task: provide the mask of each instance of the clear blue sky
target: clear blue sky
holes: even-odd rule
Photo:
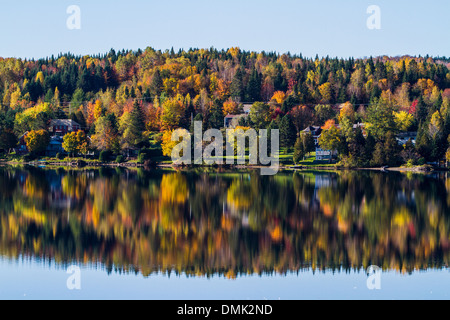
[[[238,46],[246,50],[300,53],[306,56],[322,56],[357,57],[385,55],[441,55],[450,56],[450,0],[432,0],[426,1],[408,0],[340,0],[307,1],[299,0],[167,0],[163,1],[145,0],[89,0],[17,0],[3,3],[0,12],[0,57],[38,58],[69,51],[78,54],[92,54],[108,52],[111,47],[117,50],[145,48],[149,46],[162,50],[194,47],[203,48],[215,47],[219,49]],[[365,26],[368,16],[366,12],[368,5],[378,5],[381,9],[382,30],[370,30]],[[81,9],[81,30],[69,30],[66,26],[67,15],[66,10],[69,5],[78,5]]]

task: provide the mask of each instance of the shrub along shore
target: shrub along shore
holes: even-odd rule
[[[94,160],[74,158],[75,159],[65,159],[61,160],[55,159],[45,159],[30,161],[12,161],[0,160],[0,165],[24,166],[74,168],[94,168],[107,167],[138,168],[150,169],[163,168],[190,169],[199,168],[210,168],[218,170],[225,169],[225,170],[260,169],[264,166],[256,165],[212,165],[176,165],[168,161],[155,162],[148,160],[144,162],[140,162],[136,160],[121,162],[103,162],[98,160]],[[293,170],[298,170],[302,171],[315,170],[325,171],[334,170],[364,170],[390,172],[404,172],[427,173],[435,171],[449,171],[449,168],[435,167],[430,165],[393,167],[374,167],[370,168],[350,167],[346,167],[339,164],[307,164],[303,165],[285,164],[280,163],[279,167],[280,171]]]

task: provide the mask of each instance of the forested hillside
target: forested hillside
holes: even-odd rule
[[[447,150],[450,131],[450,81],[449,60],[445,58],[417,57],[382,57],[362,59],[310,58],[288,54],[245,52],[236,47],[228,50],[202,49],[176,52],[172,50],[164,52],[149,48],[145,50],[116,52],[112,50],[105,55],[79,57],[67,54],[40,60],[0,59],[0,148],[7,152],[17,144],[17,138],[27,132],[47,130],[49,120],[70,118],[78,122],[92,139],[90,147],[118,154],[131,147],[141,148],[150,146],[150,137],[156,133],[169,138],[169,132],[180,127],[190,129],[191,119],[202,120],[205,128],[222,128],[225,115],[242,113],[242,103],[254,104],[248,120],[240,125],[255,128],[279,128],[283,147],[300,147],[302,138],[290,133],[294,127],[297,134],[309,125],[324,126],[326,134],[320,144],[338,150],[341,159],[357,165],[376,165],[438,160],[443,158]],[[397,146],[393,137],[400,132],[418,131],[417,145]],[[353,124],[364,123],[364,130],[353,130]]]

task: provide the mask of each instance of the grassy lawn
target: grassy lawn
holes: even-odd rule
[[[78,161],[91,162],[101,162],[97,159],[93,159],[80,157],[73,157],[71,158],[67,157],[63,159],[54,158],[50,157],[46,157],[36,160],[39,161],[44,161],[54,163],[59,163],[74,162]]]
[[[55,164],[82,161],[92,163],[100,163],[100,160],[80,157],[72,158],[67,157],[63,159],[59,159],[54,157],[44,157],[30,161],[37,162],[46,162]],[[316,154],[313,152],[297,165],[314,168],[315,167],[334,167],[336,164],[331,164],[327,161],[315,161]],[[279,153],[280,165],[285,167],[294,166],[293,159],[294,154],[293,152],[293,148],[286,150],[285,148],[281,148]],[[23,163],[31,160],[27,157],[13,154],[7,155],[0,155],[0,160],[11,162]],[[172,165],[172,161],[170,157],[158,156],[154,156],[150,158],[154,162],[164,165]],[[159,149],[160,147],[158,142],[160,138],[159,134],[155,134],[150,137],[152,148]],[[235,164],[237,164],[237,156],[228,156],[224,155],[224,161],[233,159]],[[249,150],[246,148],[245,164],[249,164]],[[130,159],[123,163],[138,163],[138,159]],[[111,161],[113,164],[115,161]]]
[[[16,163],[26,162],[25,160],[25,156],[21,155],[17,155],[14,153],[12,153],[8,155],[4,154],[1,155],[0,160],[8,162],[18,162]]]
[[[313,152],[308,156],[303,159],[305,160],[296,165],[301,166],[305,166],[313,168],[316,167],[335,167],[334,163],[330,164],[329,161],[316,161],[316,154],[317,153]],[[294,166],[293,157],[294,154],[290,149],[289,152],[282,147],[279,154],[280,165],[285,166]],[[235,160],[235,163],[237,163],[237,156],[224,156],[224,161],[231,159]],[[169,157],[164,160],[159,163],[169,164],[173,164]],[[245,161],[247,165],[249,161],[248,149],[246,150]]]
[[[305,157],[305,159],[296,165],[302,166],[317,167],[335,167],[335,164],[333,163],[330,164],[330,162],[326,160],[324,161],[320,161],[316,160],[316,153],[314,152],[312,152],[309,156]]]

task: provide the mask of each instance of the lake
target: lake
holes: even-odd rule
[[[239,171],[195,170],[191,171],[103,169],[72,170],[28,167],[24,168],[0,167],[0,299],[11,299],[292,299],[449,299],[450,281],[448,265],[450,256],[450,176],[447,172],[427,175],[363,171],[281,172],[275,176],[260,176],[258,171]],[[371,265],[380,270],[374,274],[368,270]],[[368,282],[378,285],[369,289]]]

